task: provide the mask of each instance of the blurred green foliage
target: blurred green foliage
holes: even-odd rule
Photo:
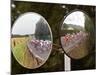
[[[11,65],[12,73],[12,74],[19,73],[32,73],[47,72],[64,71],[64,54],[59,51],[59,48],[61,48],[60,43],[59,37],[60,31],[59,31],[65,15],[74,10],[77,9],[85,11],[88,13],[89,13],[90,19],[91,17],[94,23],[93,29],[94,28],[93,32],[95,32],[95,10],[95,6],[87,6],[77,5],[61,4],[44,3],[32,2],[25,2],[21,1],[23,2],[14,1],[14,4],[17,6],[14,8],[12,8],[11,13],[12,13],[11,16],[12,23],[11,27],[12,27],[15,20],[22,14],[28,12],[35,12],[41,15],[46,19],[50,26],[53,34],[53,43],[57,45],[53,45],[52,53],[51,54],[49,58],[45,64],[39,68],[35,69],[31,69],[31,70],[24,68],[20,65],[18,63],[15,59],[11,53],[12,56],[11,61],[12,67]],[[95,68],[95,57],[94,59],[95,53],[95,48],[93,49],[92,47],[93,52],[94,52],[93,54],[88,56],[85,58],[78,60],[73,60],[72,58],[71,62],[72,60],[71,66],[72,70],[82,69],[86,69],[91,68],[91,65],[93,66],[92,68]],[[66,7],[67,8],[62,8],[62,5],[65,5]],[[92,35],[92,32],[90,29],[91,33]],[[95,33],[93,34],[95,37]],[[93,47],[95,44],[94,42],[94,44]]]

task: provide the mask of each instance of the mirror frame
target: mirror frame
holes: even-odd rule
[[[47,20],[45,19],[45,17],[40,14],[36,12],[26,12],[26,13],[23,13],[17,16],[17,18],[14,21],[11,27],[11,39],[12,39],[12,31],[15,23],[16,23],[16,21],[18,21],[20,17],[21,18],[23,16],[31,13],[31,14],[35,14],[41,17],[41,18],[43,18],[43,20],[45,20],[46,23],[46,22],[49,29],[50,35],[51,36],[51,42],[52,42],[51,48],[46,60],[41,63],[40,65],[38,65],[37,67],[34,67],[34,68],[28,68],[18,61],[13,53],[13,51],[12,51],[12,45],[11,45],[11,53],[15,60],[21,66],[28,69],[36,69],[39,68],[44,65],[49,58],[52,51],[52,48],[53,48],[53,34],[52,34],[52,31],[50,26]],[[11,40],[10,41],[11,42]],[[12,43],[11,44],[12,44]]]
[[[70,59],[75,60],[79,60],[89,55],[90,53],[91,55],[91,52],[85,56],[81,58],[77,59],[73,58],[65,52],[65,51],[62,45],[61,40],[61,28],[64,21],[67,17],[68,16],[72,13],[76,11],[78,11],[82,12],[87,15],[90,19],[93,25],[94,25],[94,23],[90,16],[89,16],[88,12],[85,11],[80,9],[72,9],[72,10],[65,14],[65,15],[61,21],[59,29],[60,33],[59,34],[59,38],[61,47],[65,55],[67,55]]]

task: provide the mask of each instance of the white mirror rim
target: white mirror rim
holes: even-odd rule
[[[51,47],[50,51],[49,51],[48,55],[44,61],[42,61],[44,62],[39,65],[33,68],[28,68],[31,69],[37,68],[41,66],[46,62],[49,57],[51,53],[53,41],[52,32],[50,27],[48,23],[45,19],[45,18],[40,15],[40,14],[33,12],[28,12],[26,13],[25,13],[19,16],[16,21],[15,21],[13,25],[11,34],[14,35],[20,35],[24,36],[22,35],[34,34],[35,33],[36,23],[40,20],[38,19],[42,18],[48,26],[50,33]],[[13,49],[12,52],[16,60],[23,66],[27,68],[27,66],[22,64],[23,63],[20,63],[16,57],[16,55],[14,55]],[[30,24],[30,28],[29,26]],[[34,17],[35,17],[35,18],[34,19]]]

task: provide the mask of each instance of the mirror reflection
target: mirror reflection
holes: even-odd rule
[[[22,65],[24,67],[31,69],[37,68],[43,65],[47,60],[51,52],[52,48],[52,33],[48,23],[47,22],[42,16],[36,13],[31,12],[27,12],[29,13],[26,13],[22,15],[17,19],[13,25],[12,30],[12,36],[11,40],[12,52],[14,56],[18,63]]]
[[[62,26],[61,27],[61,39],[60,37],[61,41],[61,44],[63,49],[67,55],[74,59],[80,59],[86,56],[87,54],[88,56],[89,50],[88,46],[89,47],[88,43],[89,41],[88,42],[89,35],[89,31],[86,30],[90,28],[88,26],[92,25],[90,26],[94,25],[93,24],[91,20],[88,16],[88,15],[81,11],[75,11],[71,13],[67,16],[66,17],[63,22]]]

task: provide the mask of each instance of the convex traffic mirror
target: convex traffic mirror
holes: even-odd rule
[[[89,46],[90,48],[89,43],[89,33],[91,33],[87,30],[91,29],[89,28],[93,26],[93,24],[90,17],[85,13],[82,11],[74,11],[72,12],[66,16],[65,17],[61,26],[61,27],[60,31],[61,29],[60,37],[61,35],[60,39],[62,47],[65,53],[70,57],[74,59],[80,59],[84,57],[89,54],[89,48],[90,50]]]
[[[15,58],[19,64],[26,68],[30,69],[34,69],[42,66],[47,60],[51,52],[52,48],[52,41],[53,43],[52,37],[52,33],[49,25],[45,19],[46,18],[44,18],[40,15],[36,13],[32,12],[27,12],[29,13],[25,13],[18,17],[18,18],[14,23],[13,25],[11,35],[12,33],[11,44],[12,52]]]

